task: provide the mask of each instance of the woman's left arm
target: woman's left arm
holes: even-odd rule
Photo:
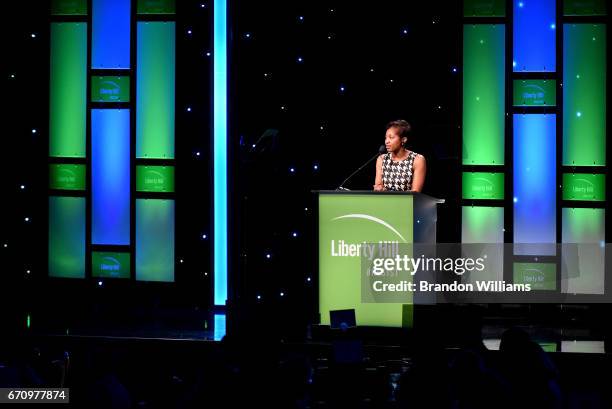
[[[414,160],[413,167],[412,191],[421,192],[424,184],[426,172],[426,163],[425,159],[423,155],[417,155]]]

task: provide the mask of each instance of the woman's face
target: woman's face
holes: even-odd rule
[[[388,152],[395,152],[399,151],[402,146],[402,139],[399,134],[397,127],[391,127],[386,131],[385,140],[385,145]]]

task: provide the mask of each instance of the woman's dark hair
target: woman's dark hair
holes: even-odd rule
[[[404,137],[409,138],[410,138],[411,134],[411,126],[407,121],[403,120],[395,120],[388,123],[385,130],[387,130],[391,128],[397,128],[400,138]]]

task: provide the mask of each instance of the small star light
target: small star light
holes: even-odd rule
[[[191,35],[192,34],[192,30],[190,29],[188,29],[187,32],[188,35]]]
[[[25,217],[24,220],[25,222],[29,222],[30,220],[30,218],[29,217]]]
[[[191,112],[191,107],[188,107],[186,108],[187,112]]]
[[[452,67],[452,72],[455,73],[457,72],[457,68],[456,67]]]
[[[341,91],[339,92],[344,92],[345,90],[345,88],[342,84],[339,89]]]
[[[319,168],[318,164],[314,164],[313,167],[314,170],[318,170]]]
[[[210,52],[206,52],[205,56],[206,55],[208,57],[212,56],[211,55],[211,53]]]
[[[303,58],[302,57],[298,57],[297,60],[297,62],[301,63],[302,61],[303,63]]]
[[[100,280],[99,282],[98,280],[98,286],[102,286],[103,284],[104,283]]]
[[[524,3],[523,2],[519,2],[518,5],[519,8],[523,8],[524,7]]]
[[[206,8],[206,4],[203,3],[201,4],[200,5],[201,8]]]
[[[283,111],[287,108],[284,106],[285,105],[281,106],[281,110]]]
[[[518,198],[516,197],[514,197],[513,200],[514,203],[517,203],[518,202]]]
[[[513,61],[512,66],[515,67],[516,67],[517,64],[516,61]]]
[[[284,292],[281,291],[280,294],[281,297],[284,297],[285,293],[284,295]]]
[[[309,282],[311,282],[311,277],[307,277],[306,281]]]
[[[37,130],[36,129],[32,129],[31,131],[33,134],[37,133]]]
[[[270,259],[271,258],[271,254],[269,253],[266,254],[266,259]]]
[[[293,232],[292,235],[292,237],[296,238],[298,235],[298,233],[297,232]]]
[[[25,189],[25,185],[21,184],[23,185],[20,185],[20,189],[23,190]]]
[[[182,259],[179,260],[180,263],[184,263],[184,260]]]
[[[245,37],[248,38],[252,37],[251,36],[251,34],[247,32],[246,34],[245,32]]]
[[[198,158],[201,154],[198,150],[195,154]]]
[[[36,38],[36,34],[34,33],[32,33],[31,36],[31,38]]]
[[[15,78],[15,74],[11,74],[10,77],[11,78]]]
[[[207,234],[202,234],[202,239],[205,239],[203,240],[207,239]]]
[[[556,25],[555,23],[552,23],[551,22],[550,27],[552,30],[556,29]]]
[[[292,167],[289,169],[290,173],[295,173],[295,168]]]
[[[257,300],[261,300],[261,295],[258,295],[256,296]]]
[[[304,17],[303,16],[299,16],[298,19],[300,22],[304,21]]]
[[[576,115],[577,117],[581,117],[582,115],[582,113],[581,112],[577,112]]]

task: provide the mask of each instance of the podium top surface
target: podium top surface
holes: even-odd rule
[[[384,191],[362,190],[312,190],[313,193],[326,194],[330,194],[347,195],[356,194],[363,195],[363,194],[370,195],[405,195],[420,196],[439,204],[445,203],[445,199],[436,198],[419,192],[407,191],[406,192],[400,191]]]

